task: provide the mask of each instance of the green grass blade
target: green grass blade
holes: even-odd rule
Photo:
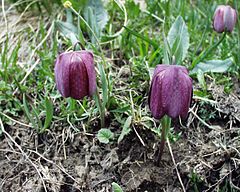
[[[98,68],[100,73],[100,77],[102,86],[102,90],[103,102],[103,107],[105,107],[108,101],[108,85],[106,75],[102,64],[98,64]]]
[[[51,100],[47,98],[46,97],[45,102],[46,116],[43,128],[43,131],[47,129],[50,125],[53,117],[53,104]]]
[[[32,125],[32,126],[36,128],[37,127],[35,121],[33,119],[31,114],[27,103],[25,94],[23,94],[23,103],[24,111],[28,120],[29,120]]]
[[[143,40],[144,41],[148,42],[150,44],[156,49],[160,46],[154,41],[145,36],[142,35],[132,30],[125,26],[123,27],[131,34]]]

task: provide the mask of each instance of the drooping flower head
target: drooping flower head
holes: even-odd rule
[[[187,69],[185,67],[177,65],[158,65],[155,69],[151,85],[149,97],[149,106],[153,117],[157,119],[161,119],[164,115],[168,115],[170,117],[174,119],[180,116],[184,120],[187,116],[191,101],[192,95],[192,79],[189,77]]]
[[[59,55],[56,60],[55,65],[55,77],[57,88],[63,97],[70,97],[76,99],[81,99],[86,96],[92,96],[96,89],[96,71],[95,73],[93,54],[88,51],[74,51],[70,52],[66,52]]]
[[[237,19],[237,15],[236,10],[227,5],[221,5],[219,6],[218,6],[214,14],[213,21],[213,27],[216,32],[221,33],[225,31],[230,32],[232,32],[236,23]]]

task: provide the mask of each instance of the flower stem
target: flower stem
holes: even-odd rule
[[[166,139],[168,137],[168,133],[171,125],[171,120],[168,116],[164,116],[161,121],[162,130],[161,135],[161,140],[160,145],[158,151],[158,153],[156,161],[156,166],[159,166],[160,164],[161,159],[165,145]]]
[[[166,139],[164,135],[166,135],[165,130],[166,132],[166,128],[162,127],[161,138],[160,146],[159,146],[157,158],[156,163],[157,166],[161,165],[160,164],[161,159],[165,145]]]
[[[106,75],[107,84],[108,88],[107,91],[108,99],[110,96],[110,91],[109,91],[111,87],[110,86],[110,82],[108,72],[109,72],[108,69],[106,59],[105,59],[103,51],[99,41],[98,38],[93,30],[82,16],[71,6],[70,7],[70,8],[73,12],[75,14],[80,18],[80,20],[84,22],[84,23],[91,32],[93,36],[95,39],[100,51],[100,56],[103,62],[104,72]],[[104,121],[105,111],[106,106],[102,103],[104,102],[100,102],[99,90],[97,90],[97,96],[99,101],[99,105],[101,109],[101,110],[99,109],[100,114],[101,118],[101,121]],[[103,127],[105,123],[103,122],[101,122],[102,127]]]
[[[210,53],[215,49],[216,49],[217,46],[225,39],[227,32],[223,32],[225,33],[223,34],[220,40],[213,45],[209,47],[206,51],[201,53],[192,63],[191,68],[192,69],[200,62],[204,60],[209,54]]]

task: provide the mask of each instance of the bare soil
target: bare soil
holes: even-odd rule
[[[240,156],[239,123],[237,119],[232,118],[222,119],[210,127],[205,126],[197,121],[193,113],[190,113],[188,121],[189,126],[182,130],[183,133],[178,141],[170,144],[176,164],[173,163],[173,159],[169,152],[170,150],[166,145],[160,166],[158,167],[154,165],[155,156],[159,142],[159,138],[154,133],[149,130],[136,126],[136,130],[140,137],[140,139],[133,130],[118,145],[116,141],[106,145],[99,143],[96,139],[95,134],[79,133],[74,132],[66,123],[55,124],[51,131],[41,134],[30,128],[17,125],[17,124],[10,126],[4,125],[6,131],[9,135],[3,134],[0,139],[0,191],[18,191],[31,192],[35,191],[72,192],[82,191],[87,192],[112,191],[110,183],[115,182],[122,186],[124,191],[135,192],[183,191],[178,175],[177,177],[176,167],[179,172],[180,177],[186,191],[217,191],[221,188],[228,192],[231,189],[239,190],[240,186]],[[230,125],[230,119],[235,119]]]

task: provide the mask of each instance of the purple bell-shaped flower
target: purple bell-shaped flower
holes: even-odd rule
[[[213,27],[216,32],[221,33],[225,31],[230,32],[232,32],[236,23],[237,19],[237,15],[236,10],[227,5],[221,5],[219,6],[218,6],[214,14],[213,21]]]
[[[184,120],[187,116],[191,101],[192,97],[192,79],[189,77],[187,69],[185,67],[177,65],[157,65],[152,79],[149,97],[149,104],[151,112],[154,118],[161,119],[164,115],[168,115],[170,117],[174,119],[180,116]]]
[[[96,72],[95,72],[93,55],[91,52],[83,50],[84,51],[76,51],[66,52],[59,55],[56,60],[55,65],[55,77],[57,88],[63,97],[70,97],[76,99],[81,99],[87,96],[91,96],[95,93],[96,89]]]

